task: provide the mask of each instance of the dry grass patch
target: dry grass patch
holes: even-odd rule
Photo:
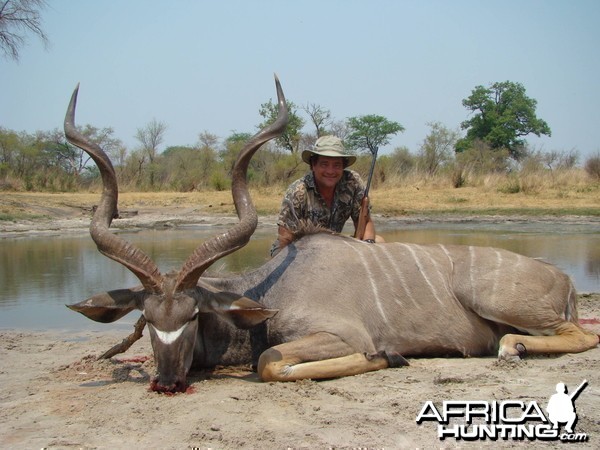
[[[407,183],[391,187],[373,188],[370,195],[374,213],[389,216],[450,213],[465,214],[575,215],[600,216],[600,183],[580,182],[576,180],[549,183],[547,179],[538,181],[529,177],[529,183],[536,184],[537,188],[504,189],[509,177],[486,176],[478,179],[476,184],[456,189],[445,183]],[[0,220],[15,220],[62,217],[73,217],[90,214],[91,208],[98,203],[101,192],[55,193],[3,192],[0,198]],[[163,209],[188,209],[208,215],[213,214],[235,215],[235,211],[230,191],[204,191],[200,192],[122,192],[119,197],[119,210],[124,211],[137,211],[141,213]],[[252,199],[260,215],[272,215],[278,213],[285,190],[282,186],[251,188]]]
[[[371,195],[371,201],[375,212],[392,215],[427,213],[444,213],[448,212],[465,213],[500,213],[504,212],[512,214],[519,213],[518,209],[524,214],[557,214],[600,215],[600,189],[591,189],[580,191],[571,189],[555,188],[547,189],[534,193],[519,192],[515,193],[503,192],[487,187],[441,188],[407,186],[396,188],[374,190]]]

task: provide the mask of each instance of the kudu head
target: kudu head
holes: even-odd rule
[[[272,317],[277,311],[265,309],[259,304],[236,293],[219,291],[202,282],[201,275],[214,262],[246,245],[257,226],[257,214],[249,193],[246,177],[249,161],[261,145],[283,133],[288,121],[287,107],[279,81],[275,76],[279,110],[276,121],[260,131],[247,142],[239,154],[232,172],[232,194],[239,222],[224,233],[213,237],[200,244],[184,263],[180,270],[162,274],[156,264],[141,250],[109,230],[113,218],[117,216],[118,187],[115,171],[106,153],[97,145],[91,142],[75,128],[75,111],[79,85],[74,91],[65,118],[64,129],[68,141],[87,152],[98,166],[103,181],[103,189],[100,201],[91,221],[90,234],[101,253],[127,267],[140,281],[142,286],[131,289],[120,289],[99,294],[69,307],[98,322],[109,323],[117,320],[134,309],[141,310],[148,326],[157,368],[158,376],[152,383],[153,390],[168,392],[184,391],[186,387],[186,376],[192,364],[198,329],[199,313],[206,312],[216,313],[240,328],[249,328]]]

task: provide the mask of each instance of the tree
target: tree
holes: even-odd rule
[[[349,125],[348,125],[347,121],[343,121],[333,120],[330,124],[328,134],[334,135],[338,137],[345,142],[347,138],[350,133]]]
[[[472,91],[471,96],[463,100],[463,106],[475,114],[471,119],[462,122],[461,128],[468,131],[466,137],[457,142],[456,151],[461,152],[469,148],[477,138],[490,145],[492,149],[506,148],[512,157],[517,160],[524,156],[523,151],[526,141],[522,138],[532,133],[538,136],[542,134],[550,136],[551,131],[547,123],[536,116],[537,101],[526,96],[525,89],[522,84],[508,81],[494,83],[488,88],[479,85]]]
[[[405,146],[401,146],[395,148],[389,156],[386,157],[389,159],[389,169],[391,174],[399,176],[404,176],[410,172],[414,168],[415,164],[415,157],[411,154],[409,149]]]
[[[292,153],[297,153],[301,138],[301,130],[306,122],[297,114],[297,106],[291,101],[286,100],[288,111],[288,123],[285,132],[280,136],[275,139],[275,143],[279,148],[290,151]],[[265,119],[257,128],[262,129],[271,124],[277,119],[279,105],[270,99],[269,102],[262,104],[259,113]]]
[[[198,148],[209,148],[213,149],[216,148],[219,139],[216,135],[209,132],[205,130],[199,134],[198,139]]]
[[[317,139],[327,133],[327,127],[331,125],[333,121],[330,110],[328,110],[316,104],[307,104],[302,107],[303,111],[307,114],[312,124],[314,125]]]
[[[155,119],[154,119],[143,128],[138,128],[135,137],[140,143],[142,148],[141,149],[144,159],[147,156],[150,167],[150,175],[149,179],[150,187],[154,187],[155,181],[155,171],[156,173],[155,161],[158,154],[158,149],[161,143],[163,142],[164,134],[167,128],[166,124]]]
[[[419,161],[422,169],[430,176],[435,175],[439,168],[451,160],[454,147],[458,138],[458,132],[449,129],[438,122],[431,122],[427,124],[431,128],[430,132],[425,138],[419,149]]]
[[[0,127],[0,178],[6,177],[14,167],[18,151],[21,145],[21,141],[16,132]]]
[[[197,184],[201,186],[209,186],[211,175],[216,170],[217,160],[217,150],[218,136],[208,132],[207,130],[199,134],[199,140],[196,152],[198,165],[198,177]]]
[[[375,173],[375,163],[379,147],[389,144],[390,138],[399,132],[404,131],[404,127],[399,123],[390,121],[383,116],[375,115],[365,115],[363,116],[351,117],[347,119],[349,133],[344,141],[347,148],[354,151],[369,150],[372,156],[367,183],[367,191],[369,190],[372,179],[371,174]],[[379,181],[384,181],[385,177],[385,171],[380,171]],[[360,174],[361,170],[357,165],[356,169]]]
[[[0,127],[0,184],[11,185],[13,181],[24,181],[26,184],[35,177],[36,173],[42,173],[46,171],[49,165],[42,150],[42,146],[36,136],[31,135],[24,132],[19,133]],[[29,189],[34,186],[30,184],[26,187]]]
[[[39,11],[43,9],[47,6],[46,0],[0,0],[0,47],[7,56],[18,62],[20,49],[25,42],[25,33],[32,32],[40,38],[46,47],[48,44],[48,39],[42,28],[42,23]]]
[[[404,131],[404,127],[400,124],[389,120],[382,116],[376,115],[363,115],[365,116],[350,117],[347,121],[350,132],[346,139],[346,144],[350,149],[357,150],[368,150],[375,155],[379,147],[389,144],[391,136]]]
[[[244,145],[252,136],[250,133],[241,133],[235,132],[225,139],[223,149],[219,154],[219,156],[226,171],[228,176],[230,176],[237,158]]]
[[[160,170],[166,183],[171,189],[175,189],[181,191],[189,191],[210,186],[211,176],[218,168],[216,152],[213,147],[203,144],[201,139],[200,146],[195,147],[183,146],[176,146],[168,147],[162,154],[160,158]]]

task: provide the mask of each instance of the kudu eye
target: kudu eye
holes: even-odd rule
[[[197,320],[198,318],[199,313],[199,309],[197,307],[194,311],[194,313],[190,319],[189,318],[189,322],[193,322]]]
[[[153,325],[153,321],[151,320],[147,317],[145,309],[143,310],[142,311],[142,316],[148,324]]]

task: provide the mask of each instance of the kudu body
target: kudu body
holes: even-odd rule
[[[65,121],[66,138],[89,153],[99,166],[105,187],[89,231],[101,252],[129,268],[140,279],[142,287],[106,292],[69,307],[96,321],[111,322],[138,308],[148,323],[158,374],[152,388],[159,391],[183,391],[190,366],[211,367],[217,364],[242,364],[258,360],[258,373],[262,380],[289,380],[338,377],[407,364],[402,356],[487,355],[497,353],[500,358],[519,358],[522,354],[580,352],[597,346],[599,337],[578,326],[575,289],[567,276],[552,265],[503,250],[486,247],[402,244],[366,244],[351,238],[322,233],[306,235],[283,249],[278,255],[256,270],[230,278],[200,277],[212,263],[246,244],[258,223],[246,184],[246,172],[251,156],[265,142],[283,132],[288,118],[284,97],[278,82],[279,116],[275,123],[252,138],[241,152],[233,170],[232,193],[240,221],[234,228],[199,245],[179,271],[162,275],[151,259],[138,249],[107,231],[118,204],[115,172],[103,151],[84,139],[74,127],[75,91]]]

